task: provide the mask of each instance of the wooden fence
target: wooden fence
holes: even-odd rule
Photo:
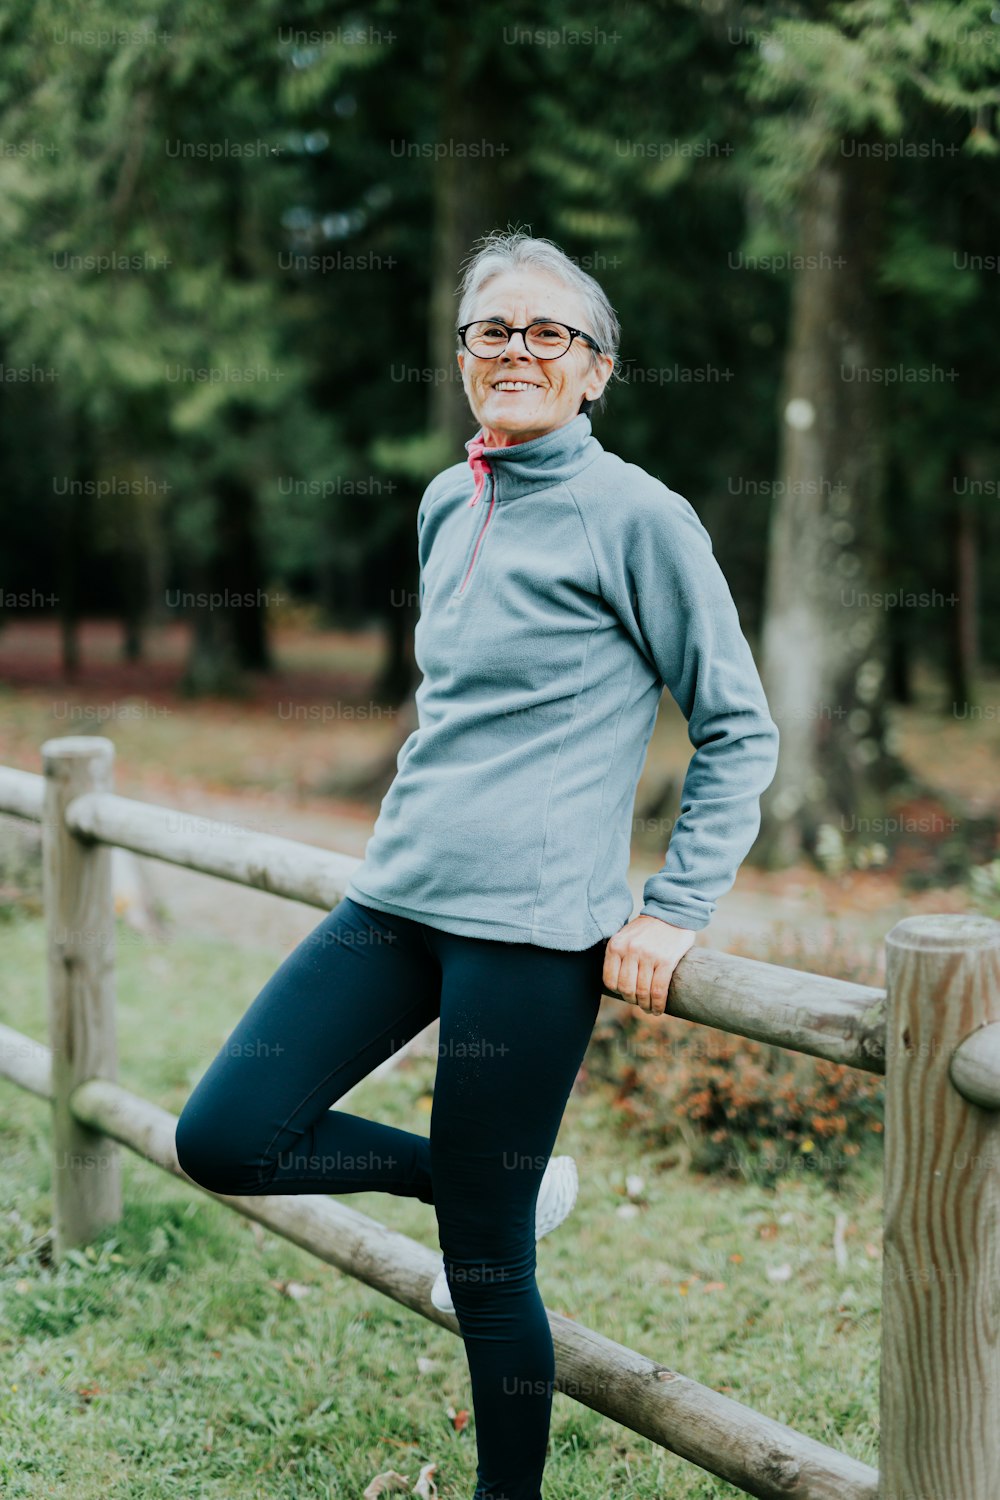
[[[887,936],[886,991],[695,947],[682,959],[671,982],[669,1012],[684,1019],[885,1075],[884,1238],[880,1388],[880,1466],[877,1470],[565,1317],[549,1313],[557,1360],[556,1388],[761,1500],[998,1500],[1000,1481],[1000,922],[972,915],[927,915],[901,920]],[[122,1215],[119,1143],[188,1182],[173,1149],[176,1117],[118,1084],[111,849],[115,846],[331,910],[359,860],[298,842],[198,818],[196,828],[171,810],[113,794],[114,744],[103,736],[69,736],[42,744],[43,776],[0,767],[0,811],[42,822],[50,1046],[0,1025],[0,1076],[52,1102],[54,1256],[92,1240]],[[428,1295],[440,1261],[437,1253],[326,1195],[229,1196],[208,1194],[413,1310],[457,1333],[457,1319],[434,1308]]]

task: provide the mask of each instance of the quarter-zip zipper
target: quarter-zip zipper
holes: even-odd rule
[[[496,497],[495,490],[495,479],[491,477],[491,497],[487,514],[478,535],[467,570],[457,593],[461,595],[464,591],[473,570],[485,533],[493,515]]]

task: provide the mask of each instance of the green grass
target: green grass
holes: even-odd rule
[[[440,1500],[467,1500],[474,1488],[476,1434],[462,1341],[123,1149],[124,1218],[56,1269],[45,1263],[45,1235],[51,1221],[48,1105],[0,1080],[0,1298],[0,1490],[12,1500],[304,1500],[304,1496],[357,1500],[374,1475],[391,1467],[415,1480],[422,1464],[435,1461]],[[582,1189],[572,1218],[539,1246],[539,1282],[547,1306],[843,1451],[877,1464],[881,1203],[879,1174],[869,1162],[835,1195],[810,1178],[787,1179],[773,1191],[692,1176],[672,1152],[642,1153],[605,1094],[594,1085],[572,1095],[556,1150],[577,1156]],[[121,1082],[176,1114],[228,1032],[283,957],[206,941],[155,944],[120,928],[117,965]],[[742,1493],[560,1393],[554,1399],[545,1499],[722,1500]],[[1,927],[5,1023],[45,1042],[43,929],[38,918],[16,916]],[[350,1109],[426,1132],[435,1058],[426,1051],[352,1096]],[[365,1192],[340,1200],[436,1249],[434,1211],[418,1201]],[[847,1214],[849,1265],[838,1271],[832,1249],[835,1213]],[[645,1179],[635,1216],[621,1216],[627,1173]],[[300,1300],[283,1294],[273,1283],[292,1281],[310,1288]],[[455,1431],[448,1408],[471,1414],[466,1430]],[[774,1265],[792,1268],[785,1281],[767,1277]]]

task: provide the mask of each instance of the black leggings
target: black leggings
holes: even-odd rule
[[[535,1279],[534,1202],[600,1007],[605,941],[576,952],[462,936],[360,905],[346,895],[283,962],[247,1010],[185,1103],[175,1132],[179,1164],[196,1183],[223,1194],[383,1191],[431,1202],[470,1373],[478,1452],[476,1500],[540,1500],[556,1368],[551,1333]],[[439,1048],[429,1138],[329,1107],[333,1103],[439,1015]]]

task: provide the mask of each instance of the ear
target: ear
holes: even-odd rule
[[[600,397],[613,371],[614,363],[612,356],[605,354],[594,356],[594,363],[587,383],[584,389],[585,398],[594,401]]]

